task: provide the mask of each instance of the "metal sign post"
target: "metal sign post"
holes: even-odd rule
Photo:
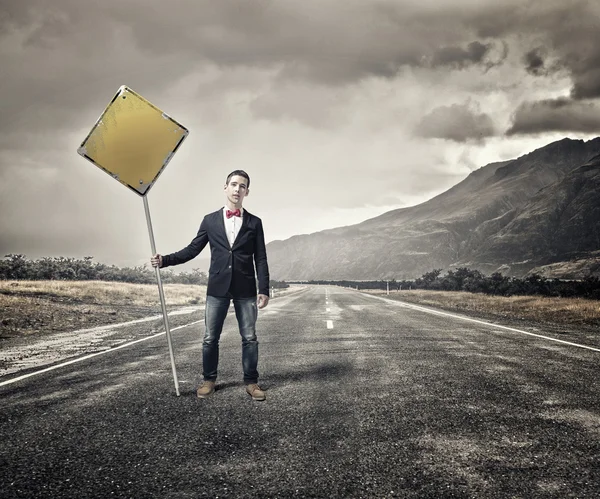
[[[159,267],[155,267],[155,271],[158,285],[162,311],[168,346],[169,351],[173,377],[175,386],[176,394],[178,397],[180,395],[179,386],[175,363],[171,336],[165,299]],[[150,214],[149,207],[146,194],[143,197],[144,206],[148,228],[150,240],[152,255],[156,255],[156,249]]]
[[[187,129],[131,89],[123,85],[119,89],[78,149],[78,153],[143,198],[152,254],[156,254],[156,250],[147,197],[148,192],[189,133]],[[156,274],[176,393],[180,396],[164,293],[159,268],[156,266]]]

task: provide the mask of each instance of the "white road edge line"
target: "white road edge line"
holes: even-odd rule
[[[116,346],[107,350],[90,354],[52,366],[11,379],[0,383],[0,387],[11,384],[36,375],[44,373],[98,356],[113,352],[120,349],[145,341],[156,338],[167,333],[164,331],[153,335]],[[199,320],[194,322],[176,327],[170,330],[173,331],[197,324],[204,320]]]
[[[555,338],[525,331],[501,325],[467,317],[430,309],[402,301],[389,299],[369,294],[364,294],[384,301],[399,304],[411,308],[433,314],[441,315],[481,324],[510,331],[541,338],[560,343],[597,352],[600,352],[600,349]]]
[[[330,320],[325,321],[327,322],[327,329],[333,329],[333,322],[334,321]]]

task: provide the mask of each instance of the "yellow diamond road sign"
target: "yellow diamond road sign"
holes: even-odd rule
[[[187,129],[128,87],[122,85],[78,149],[78,153],[143,197],[155,182],[183,141],[189,133]]]

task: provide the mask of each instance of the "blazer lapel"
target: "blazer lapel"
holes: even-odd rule
[[[223,209],[222,209],[215,213],[217,216],[216,224],[217,228],[217,234],[221,236],[223,244],[226,246],[229,246],[226,229],[225,227]]]
[[[232,246],[232,249],[241,239],[241,237],[245,231],[246,231],[249,224],[250,215],[248,211],[244,209],[242,227],[241,225],[240,229]]]

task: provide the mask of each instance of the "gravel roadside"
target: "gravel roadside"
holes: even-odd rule
[[[17,373],[21,374],[37,368],[44,367],[72,358],[111,349],[122,344],[165,331],[163,315],[154,313],[121,322],[68,331],[57,331],[46,333],[42,335],[23,335],[4,338],[0,341],[0,380],[5,376]],[[169,325],[171,329],[203,319],[204,305],[175,308],[169,312]],[[130,317],[138,315],[130,311],[122,314]]]

